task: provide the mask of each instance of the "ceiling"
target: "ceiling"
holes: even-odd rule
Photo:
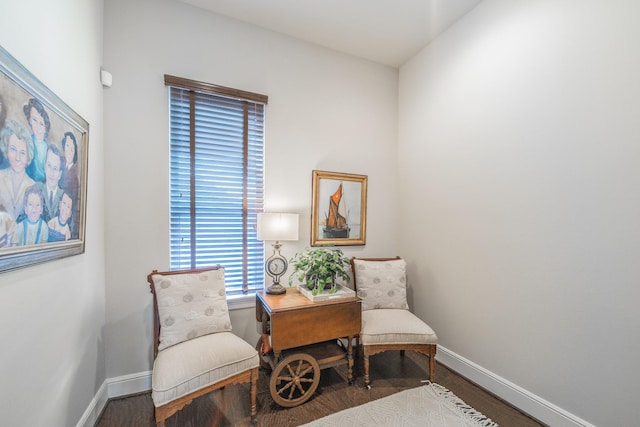
[[[482,0],[324,0],[320,1],[300,0],[179,0],[185,3],[302,40],[393,67],[398,67],[412,57],[437,36],[478,4]]]

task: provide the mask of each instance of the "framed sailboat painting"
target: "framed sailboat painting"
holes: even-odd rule
[[[313,173],[312,204],[311,246],[334,245],[365,245],[366,239],[367,176],[314,170]]]

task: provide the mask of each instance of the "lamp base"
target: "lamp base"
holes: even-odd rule
[[[266,290],[265,290],[267,294],[275,295],[279,295],[287,293],[286,292],[286,288],[284,287],[279,283],[274,283],[274,284],[266,288]]]

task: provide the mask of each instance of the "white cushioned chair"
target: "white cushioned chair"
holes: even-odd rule
[[[428,356],[429,360],[428,374],[431,381],[435,379],[435,358],[437,347],[437,335],[426,323],[410,312],[406,297],[406,262],[400,258],[354,258],[351,261],[354,279],[354,289],[362,301],[362,325],[361,332],[357,340],[361,341],[364,358],[364,373],[366,386],[370,389],[369,364],[369,357],[385,351],[399,350],[403,356],[405,350],[412,350]]]
[[[164,272],[153,271],[147,277],[153,295],[154,317],[154,359],[152,375],[152,398],[155,408],[155,418],[157,426],[165,426],[165,420],[196,398],[231,384],[250,383],[250,418],[255,423],[257,412],[256,400],[259,360],[257,351],[249,344],[232,333],[224,284],[224,268],[217,266],[213,268]]]

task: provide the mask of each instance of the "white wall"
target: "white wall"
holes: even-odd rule
[[[169,264],[168,245],[168,107],[163,75],[169,74],[269,95],[267,123],[266,209],[299,212],[301,216],[301,239],[298,245],[286,244],[283,250],[289,257],[310,243],[311,170],[316,169],[369,175],[368,223],[367,246],[346,248],[347,254],[397,254],[396,227],[398,212],[395,206],[397,119],[397,70],[356,59],[200,10],[172,0],[111,0],[105,3],[105,66],[113,75],[113,87],[105,92],[105,116],[106,208],[107,322],[105,340],[108,378],[145,371],[151,369],[151,301],[146,276],[152,269],[167,269]],[[255,312],[252,308],[232,312],[233,331],[251,341],[256,339]]]
[[[636,402],[640,354],[640,262],[640,94],[639,3],[633,0],[597,1],[545,0],[541,1],[485,0],[466,17],[400,69],[399,152],[402,226],[400,248],[415,259],[408,273],[422,285],[415,288],[416,312],[435,328],[444,347],[597,426],[636,426],[640,413]]]
[[[103,157],[102,88],[98,79],[102,56],[102,0],[37,0],[28,2],[2,1],[3,22],[0,28],[1,45],[34,75],[90,124],[86,244],[86,253],[12,272],[0,273],[0,336],[3,340],[0,355],[0,424],[10,426],[71,426],[78,422],[105,379],[105,357],[101,335],[105,317],[103,213]]]

